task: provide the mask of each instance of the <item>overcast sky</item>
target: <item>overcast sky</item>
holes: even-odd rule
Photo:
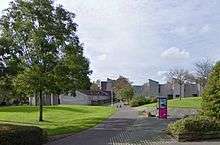
[[[136,84],[141,84],[147,81],[149,78],[164,82],[164,72],[174,67],[183,68],[192,70],[193,64],[203,58],[209,58],[215,61],[220,59],[220,0],[56,0],[56,3],[62,4],[66,8],[76,14],[76,21],[79,25],[78,30],[78,34],[85,47],[85,54],[90,60],[93,73],[90,77],[94,80],[99,79],[104,80],[108,77],[115,78],[122,75],[127,77]],[[7,8],[9,0],[0,0],[0,10]]]

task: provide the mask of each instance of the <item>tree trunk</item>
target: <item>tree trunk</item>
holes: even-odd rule
[[[180,84],[180,94],[179,98],[181,101],[182,97],[182,84]]]
[[[42,91],[40,91],[39,96],[39,121],[43,121],[43,100]]]

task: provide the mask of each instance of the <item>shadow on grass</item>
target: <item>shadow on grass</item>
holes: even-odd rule
[[[83,113],[89,113],[92,111],[88,110],[85,110],[88,108],[83,109],[85,108],[79,108],[75,107],[77,108],[65,107],[61,106],[57,106],[55,107],[45,107],[45,110],[50,110],[57,111],[55,110],[66,111],[74,112]]]
[[[12,112],[23,113],[27,113],[38,112],[39,111],[38,106],[12,106],[8,107],[2,107],[0,108],[0,112]],[[70,107],[57,106],[53,107],[49,106],[44,106],[43,109],[45,111],[68,111],[82,113],[89,113],[93,111],[90,110],[85,110],[88,108],[84,108]]]
[[[28,106],[12,106],[8,107],[2,107],[0,108],[0,112],[25,112],[23,113],[27,112],[25,113],[37,112],[38,110],[38,108],[33,106],[34,107]]]

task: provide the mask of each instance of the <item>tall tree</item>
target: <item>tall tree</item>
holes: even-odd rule
[[[200,84],[203,89],[207,83],[209,75],[212,70],[213,66],[213,63],[208,59],[204,59],[194,64],[194,71],[196,72],[195,77],[196,81]]]
[[[15,78],[18,72],[22,70],[22,68],[20,65],[21,61],[20,57],[22,54],[22,53],[17,45],[16,47],[16,41],[13,36],[13,32],[10,28],[9,25],[10,25],[9,21],[10,21],[9,17],[3,15],[1,19],[0,20],[0,92],[1,92],[0,96],[4,99],[6,98],[15,96],[15,90],[13,84],[13,78]]]
[[[99,86],[96,82],[93,82],[90,87],[90,90],[96,92],[96,91],[100,91],[101,90]]]
[[[125,99],[126,98],[130,98],[130,95],[133,90],[131,92],[131,83],[128,78],[121,76],[120,75],[118,79],[114,81],[113,86],[114,93],[115,93],[117,98],[120,100],[124,99],[127,101],[130,99]],[[129,94],[129,96],[124,96],[127,94]]]
[[[131,83],[130,83],[128,78],[121,76],[120,75],[118,79],[114,81],[113,86],[114,91],[116,92],[123,88],[124,88],[131,85]]]
[[[43,121],[43,94],[48,93],[57,93],[57,94],[65,92],[73,91],[78,88],[82,88],[89,87],[90,84],[88,75],[91,73],[89,69],[89,62],[83,55],[83,47],[75,33],[77,29],[77,25],[74,21],[75,16],[76,15],[64,9],[61,5],[55,7],[53,0],[16,0],[11,2],[9,7],[6,11],[6,14],[2,16],[1,21],[2,30],[3,30],[1,39],[6,39],[10,38],[10,47],[4,47],[4,50],[10,51],[13,56],[14,52],[18,52],[18,56],[23,70],[17,76],[14,82],[17,89],[28,94],[36,93],[39,97],[39,108],[40,112],[39,117],[39,121]]]
[[[214,67],[209,76],[207,85],[206,86],[203,93],[202,98],[202,107],[203,111],[202,111],[205,115],[219,119],[220,119],[220,62],[217,62]]]
[[[174,86],[175,84],[179,85],[179,89],[180,95],[179,99],[181,100],[182,96],[183,96],[182,92],[182,88],[185,83],[189,80],[190,75],[188,71],[183,69],[172,69],[166,74],[169,81],[173,83]]]
[[[127,86],[119,90],[117,96],[118,94],[118,99],[128,102],[130,102],[130,101],[134,95],[134,90],[132,86],[130,85],[128,86]]]

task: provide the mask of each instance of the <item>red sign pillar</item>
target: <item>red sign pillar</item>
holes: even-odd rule
[[[163,119],[167,119],[167,113],[168,115],[167,110],[167,97],[158,97],[158,107],[159,105],[158,110],[158,114],[159,116],[158,117]]]

